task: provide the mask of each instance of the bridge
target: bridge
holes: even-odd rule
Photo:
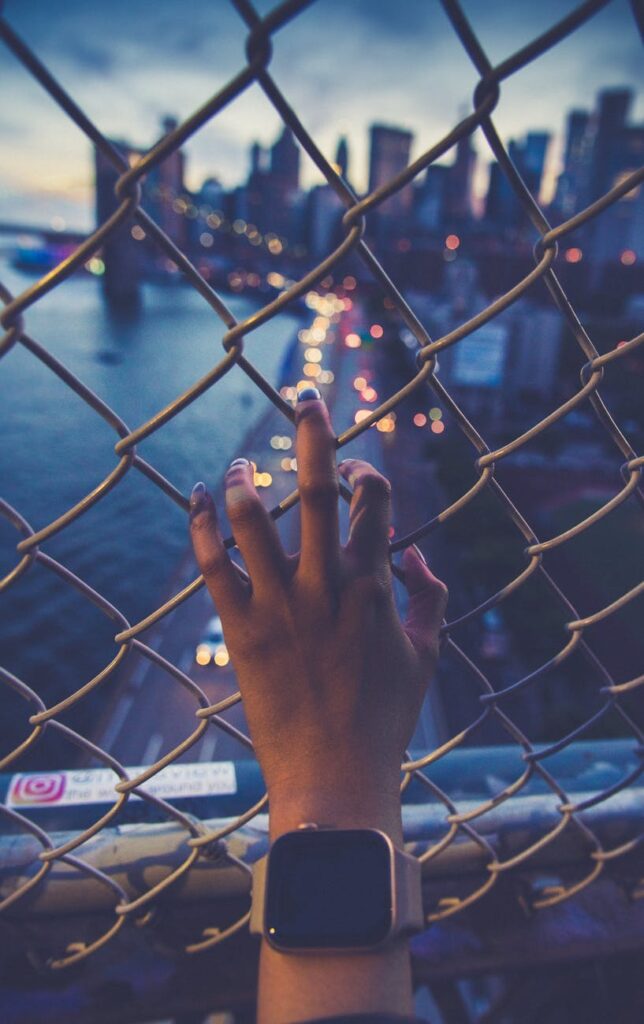
[[[16,222],[0,222],[0,235],[13,235],[35,237],[39,238],[49,244],[79,244],[87,238],[87,233],[72,230],[56,229],[51,226],[27,224]]]

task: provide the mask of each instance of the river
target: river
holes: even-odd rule
[[[145,285],[141,313],[130,321],[115,318],[104,303],[98,279],[78,275],[54,290],[25,314],[26,330],[108,403],[131,428],[141,424],[220,360],[223,326],[201,297],[189,287],[175,283]],[[115,465],[115,432],[31,353],[18,344],[0,362],[0,493],[38,530],[93,489]],[[132,623],[151,610],[164,595],[168,581],[186,547],[186,516],[144,476],[132,469],[118,485],[92,509],[42,547],[117,606]],[[1,596],[0,663],[34,688],[48,704],[73,691],[103,666],[106,640],[115,633],[113,624],[76,591],[40,565],[34,565]],[[230,459],[239,454],[244,435],[267,409],[268,401],[236,366],[222,380],[139,447],[139,452],[186,494],[197,478],[216,483]],[[285,315],[248,336],[245,353],[274,384],[298,323],[295,316]],[[25,704],[3,700],[0,752],[25,731]],[[0,517],[0,576],[15,564],[16,531]],[[0,275],[15,295],[34,281],[0,261]],[[240,320],[254,309],[250,301],[233,296],[228,304]]]

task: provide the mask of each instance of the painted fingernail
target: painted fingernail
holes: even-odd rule
[[[423,553],[418,546],[414,544],[413,547],[414,551],[418,554],[422,561],[425,565],[428,565],[427,561]]]
[[[297,398],[298,402],[310,400],[317,400],[321,398],[321,392],[315,387],[311,386],[302,389],[298,394]]]
[[[207,497],[207,490],[205,484],[199,480],[193,487],[190,497],[190,511],[192,515],[202,510],[205,505]]]
[[[233,460],[230,464],[229,468],[233,468],[243,466],[247,466],[251,464],[248,459],[241,457]]]

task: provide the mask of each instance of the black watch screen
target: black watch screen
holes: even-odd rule
[[[357,948],[374,946],[388,937],[392,921],[391,851],[386,838],[374,830],[321,830],[288,833],[277,839],[271,848],[266,889],[265,916],[265,933],[269,942],[282,949],[333,948]]]

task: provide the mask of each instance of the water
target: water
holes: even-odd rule
[[[145,285],[143,311],[134,321],[115,321],[103,301],[98,280],[82,277],[66,282],[25,314],[27,333],[47,348],[105,401],[134,429],[205,373],[221,358],[222,325],[199,295],[183,285]],[[0,492],[37,530],[65,511],[98,484],[116,464],[113,448],[117,438],[113,430],[22,346],[15,346],[0,362]],[[73,524],[43,545],[43,550],[59,560],[111,601],[134,623],[164,598],[169,580],[187,546],[186,516],[141,473],[131,469],[111,493]],[[72,691],[99,670],[113,651],[114,625],[89,602],[43,567],[35,565],[1,597],[0,663],[28,683],[49,703]],[[138,447],[140,453],[186,494],[197,478],[216,483],[229,460],[239,453],[245,433],[267,408],[267,400],[236,366],[219,383]],[[246,355],[275,384],[298,322],[294,316],[284,315],[247,338]],[[25,726],[24,702],[6,705],[3,686],[2,754]],[[0,576],[15,564],[16,530],[0,517]],[[0,262],[1,277],[16,295],[33,281]],[[238,320],[255,308],[246,300],[232,297],[229,304]],[[79,726],[77,715],[63,719]]]

